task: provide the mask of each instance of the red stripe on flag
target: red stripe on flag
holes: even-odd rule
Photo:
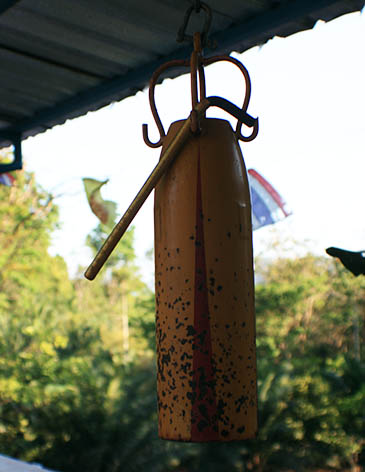
[[[285,203],[281,196],[280,195],[272,186],[268,181],[261,176],[258,172],[253,169],[248,169],[248,173],[260,183],[271,196],[278,205],[285,215],[286,217],[290,215],[285,209]]]
[[[1,173],[0,176],[0,183],[7,186],[12,186],[13,183],[15,179],[11,174],[7,173]]]

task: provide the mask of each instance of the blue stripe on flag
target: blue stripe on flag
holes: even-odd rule
[[[252,209],[254,218],[253,219],[253,230],[257,229],[260,227],[275,223],[271,215],[270,209],[268,207],[266,203],[260,196],[252,184],[251,187]],[[257,227],[255,227],[255,222],[259,223]]]

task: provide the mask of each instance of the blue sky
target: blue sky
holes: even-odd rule
[[[353,13],[327,23],[318,22],[314,29],[284,38],[275,38],[263,46],[254,48],[241,55],[233,54],[247,66],[251,77],[252,89],[249,113],[260,118],[260,132],[255,141],[242,145],[242,151],[248,168],[253,167],[267,178],[282,195],[293,212],[292,216],[275,226],[261,229],[254,233],[254,249],[257,254],[273,246],[278,238],[295,239],[299,249],[303,242],[315,253],[322,254],[327,246],[337,246],[353,250],[365,249],[364,186],[365,166],[365,65],[364,56],[365,34],[365,14]],[[158,161],[159,151],[146,147],[142,139],[141,123],[148,122],[152,137],[157,137],[149,108],[147,91],[142,91],[135,96],[64,124],[24,142],[25,169],[35,172],[38,183],[56,195],[61,217],[61,228],[53,236],[52,253],[61,254],[68,263],[72,275],[79,265],[86,267],[92,257],[85,245],[85,237],[98,222],[90,210],[82,187],[82,177],[111,180],[103,189],[103,197],[117,202],[119,213],[123,213]],[[189,112],[189,78],[184,76],[173,80],[166,80],[156,90],[157,106],[166,128],[174,120],[185,118]],[[229,64],[209,66],[206,73],[208,95],[220,95],[237,104],[242,103],[243,91],[242,77]],[[136,233],[136,247],[145,280],[152,284],[154,264],[145,260],[144,253],[153,246],[153,200],[151,196],[135,219]],[[211,110],[210,116],[229,118],[216,110]]]

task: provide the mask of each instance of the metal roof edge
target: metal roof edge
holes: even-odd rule
[[[263,36],[266,32],[278,28],[284,24],[296,21],[306,16],[312,16],[314,12],[318,12],[330,6],[338,3],[343,4],[342,0],[298,0],[276,8],[264,13],[257,17],[223,31],[216,33],[213,37],[219,44],[221,49],[225,49],[233,43],[242,43],[246,40],[254,41],[255,35]],[[363,8],[365,4],[364,0],[352,0],[349,4],[349,8],[338,16],[358,10],[359,11]],[[303,27],[303,29],[296,31],[299,32],[310,28],[313,26]],[[244,53],[244,50],[239,51]],[[267,35],[273,37],[273,35]]]
[[[135,93],[145,87],[153,73],[161,64],[174,59],[180,59],[188,57],[193,49],[191,45],[178,49],[168,55],[144,65],[125,74],[93,87],[54,106],[44,109],[32,117],[25,119],[14,125],[0,130],[0,145],[2,144],[1,137],[14,136],[23,133],[32,128],[41,127],[46,131],[45,123],[54,120],[60,116],[64,116],[63,122],[69,118],[68,114],[73,113],[77,113],[85,108],[85,110],[75,116],[81,116],[89,111],[98,109],[116,100],[115,96],[119,93],[118,101],[132,94],[129,89],[135,89]]]
[[[173,59],[180,59],[188,57],[191,52],[191,45],[178,48],[169,54],[113,79],[90,88],[55,105],[44,109],[33,116],[6,128],[0,130],[0,146],[4,145],[7,136],[13,136],[21,133],[23,138],[37,134],[69,119],[81,116],[90,111],[99,109],[114,101],[118,101],[132,95],[145,87],[154,71],[163,63]],[[264,43],[277,34],[281,25],[287,24],[336,4],[339,3],[344,4],[342,0],[295,0],[294,2],[285,4],[220,32],[211,35],[211,39],[218,42],[218,48],[214,53],[228,53],[234,50],[242,52],[256,45]],[[352,0],[347,10],[337,16],[353,11],[361,10],[364,4],[364,0]],[[307,28],[305,23],[300,31],[310,28],[309,23]],[[5,3],[17,3],[13,0]],[[173,72],[166,76],[174,76]]]

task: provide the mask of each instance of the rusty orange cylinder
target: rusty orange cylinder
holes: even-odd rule
[[[233,130],[227,121],[216,119],[203,119],[201,135],[190,139],[165,175],[161,179],[155,190],[155,265],[156,287],[156,331],[158,367],[157,381],[159,420],[159,436],[165,439],[196,442],[241,440],[254,437],[257,431],[257,403],[254,292],[250,195],[245,165]],[[184,121],[179,121],[172,124],[164,141],[163,152]]]

